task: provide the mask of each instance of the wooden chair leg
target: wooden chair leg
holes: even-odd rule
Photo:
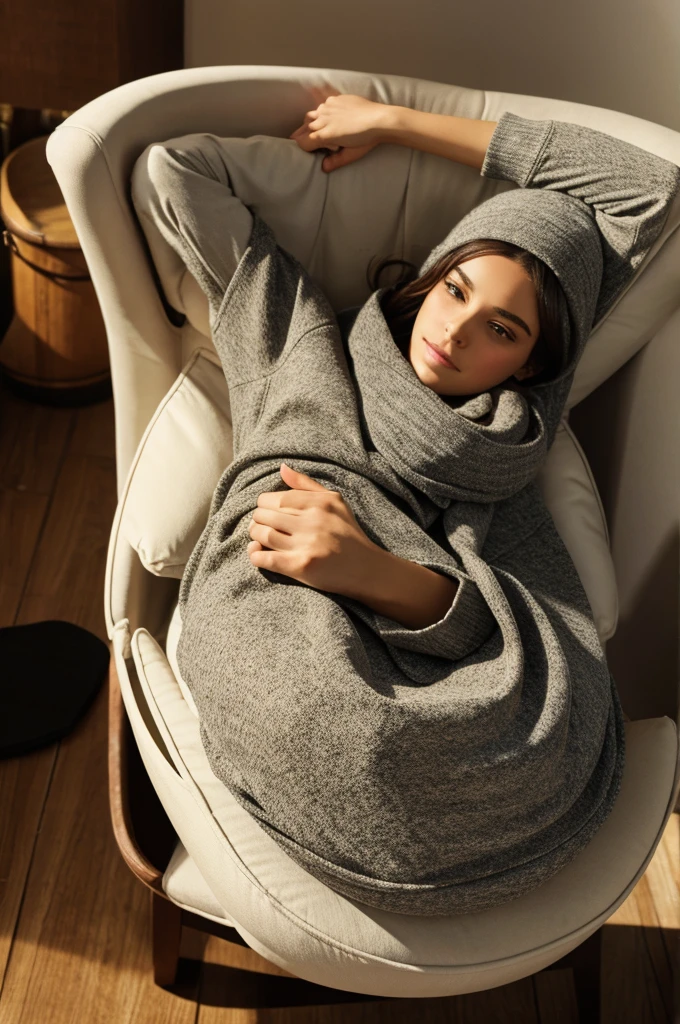
[[[176,980],[179,958],[182,927],[182,909],[163,896],[151,891],[152,911],[152,937],[154,980],[157,985],[162,986],[172,985]]]
[[[579,1024],[600,1024],[601,1014],[601,966],[602,928],[598,928],[587,940],[571,952],[570,957],[574,975],[574,983],[579,1013]]]

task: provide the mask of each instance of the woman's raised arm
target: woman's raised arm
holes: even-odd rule
[[[131,179],[131,193],[134,206],[154,259],[163,262],[163,243],[171,248],[193,275],[208,298],[211,324],[220,307],[227,286],[248,244],[253,222],[250,212],[234,194],[220,147],[220,140],[209,134],[194,134],[148,146],[136,162]]]
[[[385,143],[397,144],[425,151],[481,169],[489,141],[497,122],[434,114],[409,108],[372,101],[360,96],[341,94],[327,97],[316,109],[307,113],[301,126],[290,136],[303,149],[309,152],[321,148],[336,150],[325,158],[322,164],[323,171],[331,171],[359,159],[378,144]]]
[[[663,228],[672,201],[680,186],[680,167],[639,147],[592,128],[558,120],[532,120],[505,111],[489,142],[481,173],[486,177],[512,181],[525,188],[554,190],[579,200],[590,208],[602,237],[603,272],[595,324],[607,312],[614,300],[633,275]]]
[[[524,188],[542,188],[562,192],[580,200],[591,208],[603,239],[603,279],[595,322],[605,313],[640,264],[663,227],[671,201],[680,187],[680,167],[639,147],[592,128],[557,120],[532,120],[505,111],[498,122],[436,114],[369,101],[361,97],[340,95],[328,97],[317,109],[306,114],[305,123],[291,136],[304,149],[345,147],[325,157],[321,166],[326,172],[353,161],[378,144],[389,143],[407,146],[477,168],[483,176],[511,181]]]
[[[423,112],[406,107],[386,106],[382,141],[405,146],[444,157],[459,163],[481,170],[490,141],[498,122]]]

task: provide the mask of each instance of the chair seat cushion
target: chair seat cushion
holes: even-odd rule
[[[677,755],[677,730],[668,717],[626,724],[627,759],[621,791],[612,812],[589,845],[570,864],[535,891],[490,911],[446,917],[422,917],[381,912],[335,893],[296,864],[257,824],[212,772],[203,749],[198,720],[189,709],[164,652],[146,630],[140,629],[131,638],[131,652],[157,740],[136,735],[144,755],[144,744],[162,742],[166,761],[174,767],[177,807],[172,787],[162,786],[165,806],[196,871],[188,871],[182,854],[176,855],[166,873],[166,892],[186,905],[232,923],[247,942],[265,957],[303,978],[351,990],[398,995],[442,995],[457,991],[473,991],[532,973],[563,954],[556,950],[566,942],[570,949],[615,911],[646,866],[670,813]],[[192,812],[186,810],[189,791],[193,795]],[[183,867],[184,885],[177,885],[177,874]],[[517,973],[517,960],[524,957],[526,966]],[[458,971],[461,988],[451,980]],[[213,912],[220,907],[224,918]]]
[[[234,925],[227,916],[203,878],[196,864],[189,855],[182,843],[178,841],[164,874],[162,882],[164,891],[173,902],[191,912],[228,927]]]
[[[156,575],[181,578],[188,559],[206,523],[212,495],[222,473],[232,459],[232,431],[227,383],[218,359],[208,351],[196,350],[157,410],[143,435],[122,493],[121,530],[146,568]],[[567,423],[563,420],[537,481],[557,529],[573,561],[591,606],[598,632],[603,643],[615,633],[618,614],[618,596],[606,522],[596,485],[584,454]]]

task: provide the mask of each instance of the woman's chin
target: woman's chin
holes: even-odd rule
[[[462,393],[459,389],[446,384],[442,380],[440,374],[423,361],[412,362],[413,368],[420,381],[426,386],[437,393],[443,395],[457,394]]]

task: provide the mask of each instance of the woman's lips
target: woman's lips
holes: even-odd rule
[[[449,368],[458,369],[444,354],[439,348],[428,342],[428,339],[423,338],[428,351],[437,362]]]

